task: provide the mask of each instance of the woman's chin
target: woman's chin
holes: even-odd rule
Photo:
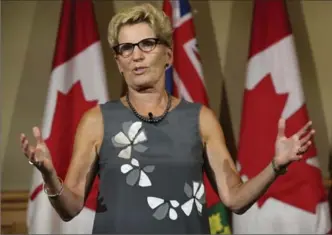
[[[147,79],[141,79],[133,82],[133,87],[137,88],[135,89],[138,90],[144,90],[149,89],[154,87],[155,83],[155,81]]]

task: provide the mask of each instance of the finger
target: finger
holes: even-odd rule
[[[22,151],[24,149],[25,145],[29,144],[28,143],[27,136],[26,138],[25,134],[21,134],[20,138]]]
[[[21,134],[20,138],[21,140],[21,147],[24,154],[27,158],[30,164],[35,166],[39,166],[39,161],[36,154],[37,150],[36,148],[30,145],[25,135],[26,134]]]
[[[278,127],[278,137],[284,137],[285,135],[285,119],[281,118],[280,120],[279,118]]]
[[[30,145],[29,144],[28,140],[25,138],[22,143],[22,149],[25,155],[28,157],[31,155],[31,150],[32,150]]]
[[[42,143],[43,141],[41,134],[41,132],[39,128],[38,127],[34,127],[33,130],[33,134],[35,138],[37,141],[37,143]]]
[[[300,161],[303,157],[303,155],[295,155],[295,157],[291,160],[296,161]]]
[[[300,141],[300,145],[303,146],[304,145],[311,139],[315,132],[316,131],[312,130],[310,132],[303,137]]]
[[[30,162],[31,161],[35,161],[35,148],[33,146],[29,145],[27,146],[25,152],[26,150],[26,155]]]
[[[20,138],[21,143],[23,143],[23,142],[26,138],[25,134],[23,133],[21,133]]]
[[[308,130],[312,125],[312,121],[307,122],[304,126],[304,127],[301,128],[296,134],[298,137],[299,135],[299,138],[303,136]]]
[[[294,152],[290,157],[290,161],[297,161],[301,159],[302,158],[302,154],[298,151],[294,151]]]
[[[302,150],[305,152],[307,152],[310,146],[312,145],[312,141],[308,141],[303,147],[300,147],[304,149]]]
[[[29,144],[27,139],[25,139],[22,143],[22,149],[24,153],[28,154]]]
[[[302,155],[307,152],[309,148],[312,143],[313,142],[309,141],[308,142],[303,145],[303,146],[298,149],[297,155]]]
[[[28,158],[30,162],[31,161],[33,160],[35,156],[34,157],[35,153],[35,148],[33,146],[29,145],[29,143],[27,139],[27,138],[24,137],[23,139],[22,137],[22,141],[21,145],[22,151],[27,158]]]
[[[25,135],[23,134],[21,134],[20,139],[20,144],[23,151],[24,145],[27,139]]]

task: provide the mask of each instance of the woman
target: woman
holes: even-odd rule
[[[59,179],[46,146],[42,139],[39,128],[32,128],[37,142],[36,147],[30,146],[25,135],[21,135],[22,150],[30,162],[41,171],[45,182],[44,187],[54,208],[63,220],[69,221],[82,210],[94,177],[99,173],[100,181],[98,204],[92,233],[201,233],[210,233],[206,211],[205,193],[202,177],[203,165],[205,161],[211,166],[221,201],[235,213],[244,213],[266,190],[279,174],[285,173],[286,167],[293,161],[300,160],[302,155],[311,144],[310,140],[314,132],[309,130],[311,122],[290,138],[286,138],[284,134],[285,122],[280,119],[277,139],[275,156],[262,172],[247,182],[242,182],[226,147],[222,130],[217,119],[210,109],[198,103],[192,103],[170,96],[165,89],[165,69],[173,61],[172,44],[172,29],[169,20],[163,12],[148,4],[143,4],[123,11],[114,16],[110,23],[108,40],[115,53],[115,59],[128,87],[128,94],[115,101],[111,101],[90,110],[83,116],[77,130],[71,163],[64,183]],[[203,158],[203,153],[206,149],[207,158]]]

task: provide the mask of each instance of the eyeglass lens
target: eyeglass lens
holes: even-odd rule
[[[157,43],[157,39],[151,38],[147,39],[144,39],[141,41],[135,44],[133,43],[128,43],[120,44],[118,47],[118,54],[119,54],[126,57],[127,56],[131,55],[136,45],[140,48],[139,49],[145,52],[149,52],[153,50],[155,47]]]

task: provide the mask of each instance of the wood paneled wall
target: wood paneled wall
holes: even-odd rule
[[[28,199],[28,191],[6,191],[1,193],[1,234],[27,234],[26,221],[26,215]]]

